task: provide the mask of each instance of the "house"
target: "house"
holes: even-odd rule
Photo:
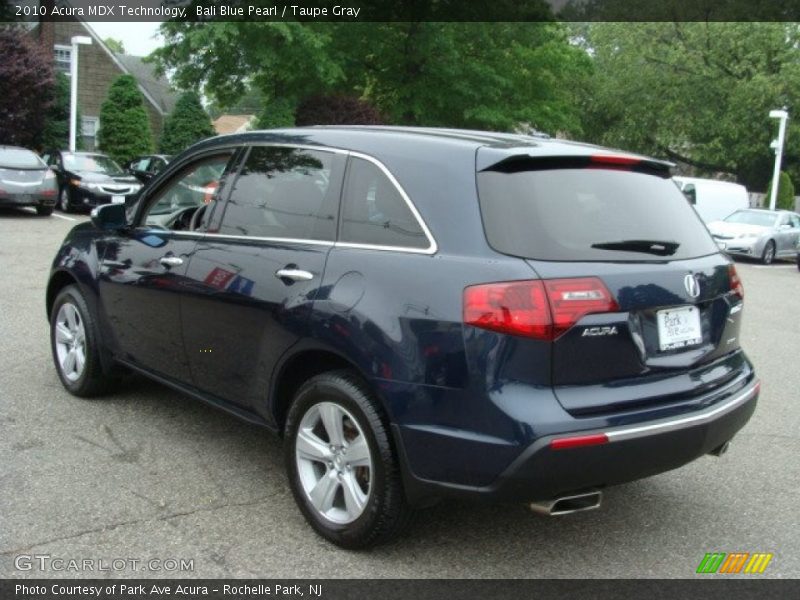
[[[222,135],[245,132],[253,129],[256,118],[256,116],[251,114],[243,115],[230,115],[224,114],[213,121],[213,128],[218,135]]]
[[[92,29],[88,23],[76,18],[55,22],[40,21],[33,26],[31,31],[43,45],[53,48],[55,67],[69,76],[72,57],[71,37],[76,36],[89,36],[93,44],[79,46],[78,67],[78,107],[81,120],[78,131],[82,138],[84,149],[95,150],[101,107],[107,96],[110,85],[120,74],[129,74],[135,77],[143,94],[154,138],[157,142],[162,132],[165,117],[174,107],[176,98],[166,80],[156,76],[152,65],[145,63],[142,57],[115,54]]]

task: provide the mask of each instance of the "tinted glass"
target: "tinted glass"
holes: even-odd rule
[[[591,261],[684,259],[712,254],[719,251],[692,207],[671,180],[653,175],[627,171],[596,169],[552,169],[512,172],[485,171],[478,173],[478,187],[484,228],[489,244],[499,252],[527,258],[549,260]],[[631,244],[635,241],[667,242],[657,247],[669,249],[660,256],[634,249],[648,248],[648,244]]]
[[[22,169],[42,169],[46,166],[42,160],[33,152],[25,149],[9,148],[0,148],[0,167]]]
[[[424,249],[429,247],[429,242],[423,230],[398,189],[380,168],[371,162],[353,157],[350,162],[343,202],[340,241],[344,242],[395,247]]]
[[[64,168],[69,170],[95,172],[104,173],[113,176],[124,175],[123,170],[110,158],[103,155],[78,155],[64,154],[63,157]]]
[[[256,146],[251,149],[244,166],[231,191],[218,233],[231,235],[291,239],[333,240],[335,217],[324,209],[326,196],[329,192],[336,193],[339,187],[330,185],[335,154],[293,148]]]
[[[230,159],[230,153],[200,160],[182,171],[157,193],[156,198],[148,208],[144,217],[144,223],[149,226],[166,226],[174,216],[187,209],[206,205],[216,201],[226,166]],[[207,215],[212,211],[206,210]]]
[[[777,217],[775,213],[744,210],[742,211],[736,211],[724,219],[725,222],[754,225],[765,227],[774,227],[776,224]]]

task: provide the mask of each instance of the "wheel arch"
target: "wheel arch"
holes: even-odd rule
[[[56,298],[62,289],[70,285],[76,285],[80,286],[78,279],[73,275],[67,271],[63,270],[59,270],[52,275],[48,283],[46,291],[46,315],[49,321],[51,317],[52,309]]]
[[[380,409],[386,416],[387,412],[382,399],[370,380],[355,363],[336,352],[326,348],[312,347],[300,348],[288,356],[277,366],[273,374],[268,408],[269,413],[282,436],[283,430],[290,405],[295,393],[304,382],[313,377],[322,373],[342,369],[347,369],[356,372],[373,393],[381,404]]]

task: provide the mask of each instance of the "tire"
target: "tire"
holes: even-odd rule
[[[51,349],[56,370],[63,385],[71,394],[81,397],[93,397],[110,391],[119,380],[104,373],[100,359],[100,346],[97,323],[78,286],[70,285],[61,290],[55,300],[51,313]],[[72,352],[72,360],[67,356]]]
[[[308,522],[319,535],[339,546],[350,549],[364,548],[386,542],[398,536],[410,521],[413,514],[405,499],[398,462],[392,444],[388,425],[381,415],[377,402],[365,383],[353,371],[339,370],[321,374],[310,379],[296,392],[286,421],[284,455],[290,485],[296,502]],[[329,429],[336,431],[336,422],[342,428],[332,436],[328,434]]]
[[[41,205],[36,207],[36,211],[39,216],[51,216],[54,211],[54,206],[47,206]]]
[[[797,255],[797,261],[796,259],[798,270],[800,270],[800,254]]]
[[[776,250],[776,246],[774,240],[769,240],[766,245],[762,254],[761,258],[761,262],[765,265],[769,265],[774,261]]]
[[[62,212],[67,213],[71,213],[71,208],[69,200],[69,193],[66,185],[60,189],[58,203],[58,207]]]

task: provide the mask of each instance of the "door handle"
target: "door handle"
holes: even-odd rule
[[[313,274],[307,271],[293,268],[284,268],[276,271],[275,276],[281,279],[288,279],[294,281],[309,281],[313,279]]]
[[[159,262],[165,267],[168,268],[179,266],[183,264],[183,259],[179,257],[171,256],[166,256],[161,258]]]

